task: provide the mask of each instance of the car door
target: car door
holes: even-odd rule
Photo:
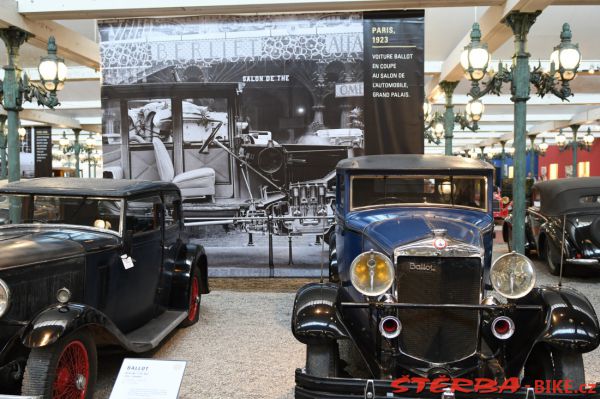
[[[173,274],[174,265],[181,248],[182,241],[180,235],[182,231],[183,224],[182,215],[182,201],[178,192],[175,191],[163,192],[164,216],[163,243],[164,250],[163,253],[163,270],[160,283],[160,295],[159,302],[162,309],[166,309],[169,304],[171,281]]]
[[[159,310],[157,296],[162,269],[163,257],[163,206],[160,194],[152,195],[130,199],[126,203],[124,228],[127,244],[124,256],[128,256],[118,268],[116,286],[117,297],[115,299],[117,308],[113,312],[113,319],[122,331],[128,332],[141,326],[156,316]]]

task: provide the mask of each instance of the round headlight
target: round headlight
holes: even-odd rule
[[[490,271],[490,278],[494,289],[506,298],[515,299],[526,296],[533,288],[535,284],[536,278],[533,262],[523,255],[513,252],[499,257],[492,265]]]
[[[361,293],[368,296],[377,296],[386,292],[392,285],[394,278],[394,267],[392,261],[384,254],[372,250],[358,255],[351,264],[350,273],[352,285]]]
[[[6,312],[8,310],[10,298],[10,290],[8,286],[4,281],[0,279],[0,317],[2,317]]]

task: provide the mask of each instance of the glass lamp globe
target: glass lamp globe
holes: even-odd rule
[[[54,37],[51,36],[48,41],[48,55],[41,58],[41,61],[38,67],[38,71],[40,76],[41,81],[45,89],[49,91],[58,91],[62,89],[67,76],[67,68],[62,58],[57,57],[57,48]]]
[[[566,144],[566,138],[564,134],[563,134],[561,130],[558,135],[556,137],[556,143],[557,145],[562,147],[563,146]]]
[[[59,140],[59,145],[62,147],[68,147],[70,145],[70,141],[63,133],[63,135]]]
[[[18,130],[18,134],[21,141],[24,140],[27,134],[27,132],[25,128],[21,127]]]
[[[594,137],[591,133],[591,131],[589,128],[588,131],[586,135],[584,137],[584,142],[586,146],[590,147],[592,146],[594,141]]]
[[[439,138],[443,136],[444,132],[444,127],[442,122],[436,122],[433,129],[436,136],[437,137]]]
[[[90,137],[86,139],[85,144],[87,147],[91,148],[95,147],[96,142],[94,138],[90,136]]]
[[[491,56],[487,49],[487,45],[485,45],[480,42],[481,36],[481,32],[478,24],[474,22],[471,34],[471,42],[464,49],[460,57],[460,62],[468,80],[475,81],[479,81],[485,76],[487,68],[491,60]]]
[[[430,114],[431,114],[432,108],[431,104],[427,101],[426,100],[423,104],[423,108],[424,118],[427,120]]]
[[[478,100],[473,100],[467,103],[466,108],[466,112],[469,117],[474,121],[478,121],[480,120],[485,108],[483,103],[480,100],[476,99]]]
[[[570,81],[575,77],[581,60],[581,54],[577,45],[571,42],[572,35],[569,24],[563,24],[561,35],[560,34],[561,41],[559,45],[555,47],[550,57],[551,67],[554,66],[555,77],[563,80],[564,81]]]
[[[538,145],[538,148],[541,153],[546,153],[547,150],[549,146],[544,140],[543,142]]]

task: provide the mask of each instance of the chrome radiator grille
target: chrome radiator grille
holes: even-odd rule
[[[480,300],[481,286],[481,262],[479,258],[399,257],[397,267],[397,301],[403,303],[446,304],[478,304]],[[408,355],[431,362],[444,363],[461,359],[471,354],[476,350],[479,325],[479,312],[474,310],[410,309],[400,309],[397,313],[403,328],[399,338],[400,349]]]

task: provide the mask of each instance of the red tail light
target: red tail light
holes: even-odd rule
[[[387,316],[380,320],[379,329],[381,334],[386,338],[391,339],[396,337],[400,334],[401,330],[401,324],[399,319],[393,316]]]
[[[492,332],[495,337],[502,340],[509,339],[514,333],[515,329],[514,322],[510,318],[503,316],[498,317],[492,321]]]

